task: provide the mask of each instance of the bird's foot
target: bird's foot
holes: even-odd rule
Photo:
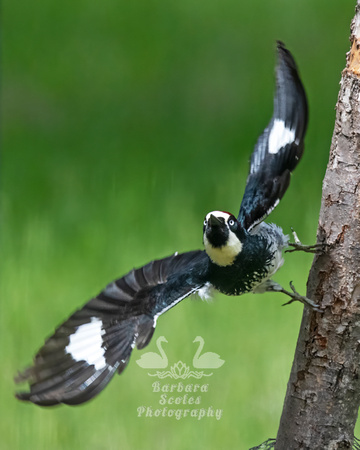
[[[328,248],[328,244],[323,243],[319,243],[312,245],[303,245],[299,239],[294,229],[292,229],[292,233],[294,238],[294,242],[292,244],[292,242],[288,244],[292,249],[287,250],[284,252],[289,253],[297,251],[303,251],[309,253],[324,254],[327,248]]]
[[[293,284],[294,283],[290,282],[290,287],[292,292],[285,290],[282,286],[275,282],[268,280],[272,283],[267,284],[266,290],[270,292],[281,292],[292,298],[287,302],[282,305],[283,306],[293,303],[295,301],[299,301],[305,305],[308,306],[317,312],[323,312],[322,308],[312,300],[305,296],[300,295],[295,289]]]
[[[323,309],[317,304],[312,300],[305,296],[300,295],[295,289],[293,284],[294,283],[290,282],[290,287],[292,291],[293,292],[287,291],[284,289],[281,291],[285,294],[291,297],[291,299],[287,302],[282,305],[283,306],[290,304],[295,301],[299,301],[301,302],[305,305],[309,306],[315,311],[319,312],[323,312]]]
[[[304,245],[300,243],[289,243],[289,246],[293,248],[285,251],[285,253],[289,253],[297,251],[303,251],[309,253],[314,253],[319,254],[317,253],[324,254],[328,245],[326,244],[320,244],[322,243],[311,245]]]

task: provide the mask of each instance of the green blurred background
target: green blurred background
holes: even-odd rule
[[[124,1],[50,0],[35,2],[6,2],[3,6],[3,144],[1,186],[1,334],[0,449],[188,449],[246,449],[276,435],[303,309],[299,303],[281,309],[284,297],[273,294],[232,298],[218,295],[212,303],[186,300],[160,318],[154,338],[164,334],[168,341],[164,346],[171,363],[181,360],[190,365],[197,346],[191,342],[198,334],[205,339],[205,351],[214,351],[227,362],[208,379],[210,390],[203,398],[203,405],[223,409],[222,419],[137,418],[138,405],[156,405],[160,396],[151,391],[152,380],[135,362],[142,353],[134,354],[126,371],[97,398],[85,406],[44,409],[15,401],[13,375],[27,364],[54,327],[111,280],[152,259],[201,247],[203,217],[209,210],[220,209],[238,213],[253,145],[272,114],[276,38],[284,41],[295,56],[309,97],[310,119],[304,158],[294,174],[288,193],[271,218],[288,232],[293,225],[303,242],[314,243],[323,181],[335,118],[334,112],[341,74],[349,46],[349,27],[355,5],[355,0],[302,1],[168,0]],[[291,279],[299,291],[303,293],[312,257],[304,253],[286,256],[287,263],[275,279],[286,286]],[[156,351],[155,338],[146,351]]]

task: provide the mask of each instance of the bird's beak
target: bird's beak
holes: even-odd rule
[[[215,216],[211,214],[208,221],[208,225],[211,227],[220,227],[223,223]]]

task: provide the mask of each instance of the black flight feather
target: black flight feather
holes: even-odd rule
[[[18,399],[44,406],[55,405],[61,403],[75,405],[91,399],[105,387],[116,372],[120,373],[125,369],[135,344],[139,350],[148,345],[154,332],[157,317],[180,301],[198,290],[204,285],[200,275],[208,265],[208,255],[203,251],[193,251],[153,261],[142,267],[131,271],[123,277],[113,282],[65,321],[45,343],[36,355],[32,366],[16,377],[17,382],[29,382],[31,391],[17,393]]]
[[[308,114],[306,95],[293,58],[282,42],[278,41],[277,45],[278,55],[278,62],[276,70],[276,91],[274,99],[274,109],[271,121],[257,141],[251,158],[250,169],[244,194],[239,213],[238,220],[247,231],[267,217],[280,201],[288,187],[290,180],[290,175],[298,163],[302,155],[304,146],[304,138],[307,126]]]
[[[276,254],[280,254],[286,240],[281,231],[270,226],[262,237],[247,232],[267,216],[283,196],[288,186],[291,172],[297,164],[303,152],[303,141],[307,124],[307,104],[304,90],[298,74],[294,60],[283,44],[279,42],[273,117],[256,144],[251,160],[250,170],[238,219],[240,224],[231,218],[232,225],[222,222],[222,226],[235,227],[232,237],[239,247],[238,253],[232,263],[221,267],[211,260],[206,252],[198,250],[153,261],[112,282],[101,292],[68,318],[46,341],[34,358],[33,365],[18,375],[16,382],[29,382],[29,391],[16,393],[19,399],[44,406],[49,406],[62,403],[74,405],[88,401],[104,389],[116,372],[121,373],[127,365],[134,347],[141,349],[150,343],[159,316],[190,295],[210,286],[228,295],[240,295],[260,285],[275,270]],[[219,251],[225,242],[215,248]],[[227,230],[226,237],[231,234]]]

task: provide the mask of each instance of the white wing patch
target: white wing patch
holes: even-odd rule
[[[280,119],[275,119],[269,135],[269,145],[268,150],[270,154],[277,154],[280,149],[288,144],[295,142],[295,129],[293,129],[286,127],[284,121]]]
[[[105,332],[102,328],[102,321],[94,317],[93,317],[89,323],[79,326],[74,334],[70,335],[70,341],[64,350],[69,354],[70,354],[75,361],[85,361],[90,365],[94,365],[96,370],[99,370],[107,366],[106,361],[104,356],[105,352],[104,348],[102,347],[103,341],[102,336]]]

